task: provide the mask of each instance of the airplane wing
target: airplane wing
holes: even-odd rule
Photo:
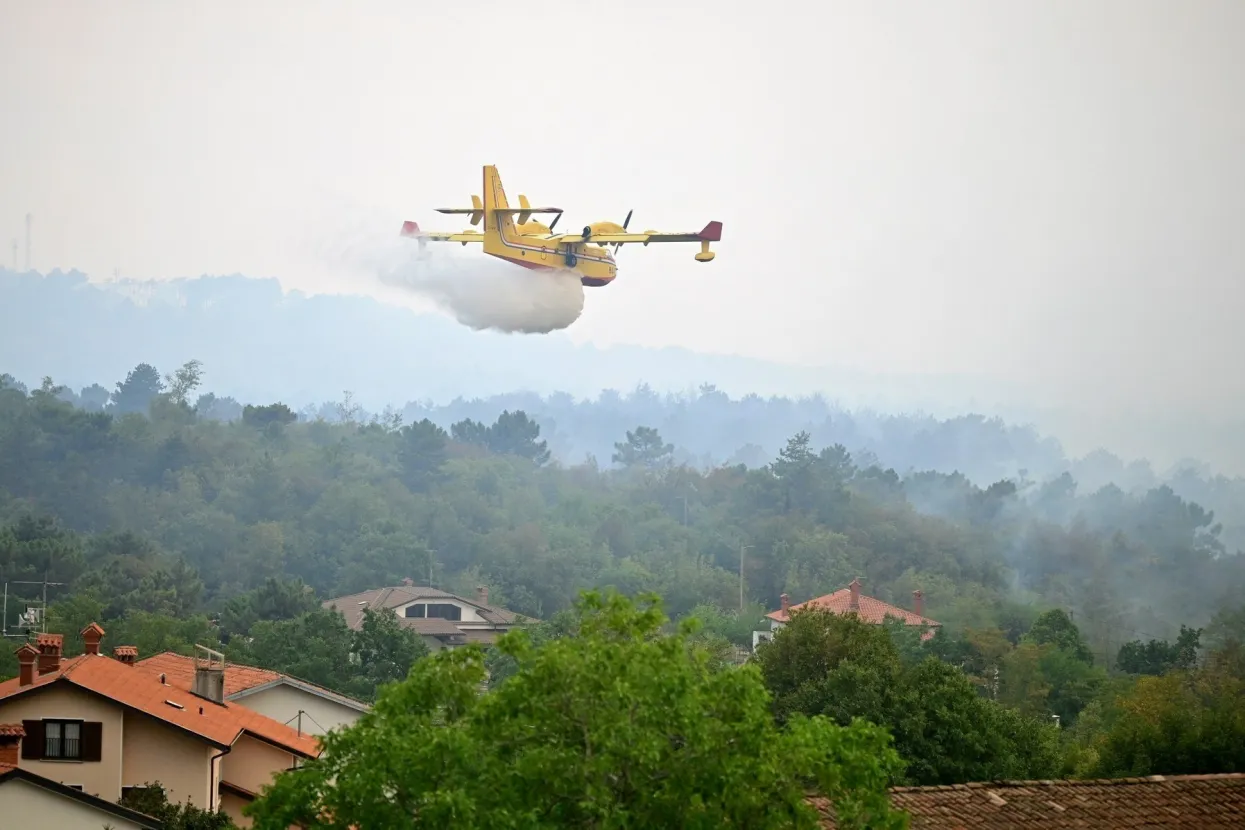
[[[470,242],[482,242],[484,238],[483,233],[474,231],[452,232],[423,232],[414,221],[405,221],[399,234],[406,237],[411,237],[423,240],[460,242],[465,245]]]
[[[564,234],[553,237],[549,240],[563,243],[591,243],[606,244],[639,243],[646,245],[653,242],[674,242],[721,241],[722,222],[712,221],[699,232],[672,232],[647,231],[640,233],[617,233],[595,234],[586,237],[581,234]]]

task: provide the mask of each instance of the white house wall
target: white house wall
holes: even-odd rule
[[[9,781],[0,786],[0,824],[7,828],[54,828],[58,830],[99,830],[104,827],[111,827],[117,830],[141,830],[142,826],[114,814],[82,802],[47,790],[29,782],[18,779]]]
[[[319,696],[285,684],[276,684],[269,688],[232,699],[236,703],[294,728],[299,726],[298,714],[301,709],[305,713],[302,718],[302,732],[319,735],[338,726],[351,725],[363,714],[359,711]]]
[[[406,607],[417,605],[439,605],[444,604],[453,605],[461,609],[462,620],[453,622],[470,623],[479,623],[483,624],[487,622],[473,606],[449,598],[443,599],[423,599],[394,607],[394,611],[401,617],[406,617]]]

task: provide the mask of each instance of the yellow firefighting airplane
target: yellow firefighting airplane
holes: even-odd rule
[[[483,167],[483,198],[471,196],[473,208],[441,208],[436,211],[445,214],[468,214],[473,227],[483,221],[483,231],[443,232],[425,232],[413,221],[404,221],[401,234],[418,240],[422,248],[427,240],[482,244],[485,253],[531,269],[568,269],[578,272],[583,286],[598,287],[609,284],[616,277],[616,262],[608,247],[613,244],[615,252],[625,243],[678,242],[700,242],[701,248],[694,258],[699,262],[711,262],[716,254],[709,250],[709,243],[720,241],[723,223],[711,220],[700,232],[668,233],[648,230],[641,233],[628,233],[631,211],[622,224],[606,221],[586,225],[581,233],[553,234],[553,228],[564,211],[554,207],[532,207],[524,194],[519,196],[519,208],[510,207],[495,165]],[[530,218],[534,214],[556,214],[552,223],[547,226]]]

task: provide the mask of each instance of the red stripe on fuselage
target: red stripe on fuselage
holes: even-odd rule
[[[553,266],[545,265],[534,263],[518,258],[514,258],[490,254],[498,258],[531,270],[558,270]],[[581,284],[587,287],[602,287],[613,281],[612,279],[604,279],[585,277],[581,277]]]

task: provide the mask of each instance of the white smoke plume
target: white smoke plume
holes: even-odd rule
[[[354,234],[344,248],[328,256],[334,266],[374,277],[382,284],[410,292],[431,302],[471,329],[521,333],[546,333],[567,328],[579,318],[584,307],[584,291],[577,274],[568,270],[531,270],[485,255],[477,243],[463,247],[456,243],[430,242],[422,249],[416,240],[398,236],[399,223],[394,222],[384,231],[374,229]]]

